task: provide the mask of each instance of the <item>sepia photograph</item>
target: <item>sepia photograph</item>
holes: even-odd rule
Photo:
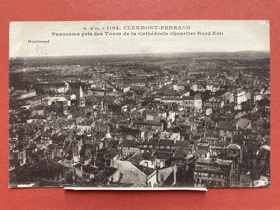
[[[52,187],[74,189],[112,189],[135,190],[229,188],[270,187],[270,32],[269,20],[167,20],[163,21],[86,21],[10,22],[9,35],[9,188],[29,188]]]

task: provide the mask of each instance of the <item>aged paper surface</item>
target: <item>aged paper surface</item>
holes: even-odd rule
[[[61,187],[83,189],[203,189],[210,187],[261,187],[270,186],[270,62],[269,21],[224,21],[92,21],[70,22],[10,22],[9,117],[9,151],[10,175],[9,184],[10,188],[31,187]]]

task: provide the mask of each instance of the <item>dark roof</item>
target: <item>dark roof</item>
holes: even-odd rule
[[[49,97],[49,94],[45,94],[37,96],[36,96],[32,98],[28,99],[28,101],[31,100],[29,101],[34,101],[42,99],[46,97]]]
[[[118,144],[118,140],[114,140],[112,138],[109,142],[109,147],[116,147]]]
[[[119,170],[115,168],[110,166],[111,167],[107,167],[97,172],[99,173],[96,176],[95,174],[94,181],[95,182],[97,182],[103,184],[108,181],[109,181],[108,179],[117,171]]]
[[[113,159],[118,153],[118,151],[116,150],[111,150],[113,151],[109,151],[105,156],[106,159]]]
[[[49,144],[48,147],[50,149],[59,148],[57,149],[61,149],[64,147],[56,144]]]
[[[124,147],[139,147],[140,145],[140,143],[135,141],[136,140],[126,140],[124,141],[120,144],[120,145]]]
[[[74,166],[75,167],[80,169],[82,166],[82,170],[87,173],[93,173],[98,170],[96,169],[98,168],[95,168],[88,164],[89,165],[83,165],[79,163]]]
[[[160,121],[156,121],[152,120],[154,121],[134,121],[133,124],[145,125],[160,126],[161,126],[161,122]]]
[[[244,136],[242,135],[233,135],[232,139],[234,143],[235,142],[242,142],[244,140]]]
[[[49,158],[47,158],[40,161],[35,164],[27,164],[21,167],[17,168],[12,171],[16,176],[18,181],[29,180],[33,180],[37,178],[44,178],[39,176],[43,175],[41,174],[43,173],[35,173],[40,171],[40,172],[44,171],[47,173],[46,174],[50,172],[54,172],[54,173],[66,170],[68,168],[57,162]]]
[[[184,159],[188,154],[190,150],[186,148],[179,147],[178,149],[175,149],[177,150],[173,153],[173,157],[177,159]]]
[[[176,146],[187,148],[191,148],[193,146],[187,141],[175,141],[177,142],[173,145]]]
[[[142,145],[156,145],[158,143],[158,139],[153,138],[148,141],[145,141],[140,144]]]
[[[146,167],[141,165],[136,164],[132,164],[141,171],[147,176],[151,175],[155,170],[156,169]]]
[[[202,150],[196,150],[195,154],[199,154],[202,155],[200,154],[204,155],[208,153],[208,151]]]
[[[134,164],[139,164],[143,159],[142,154],[138,153],[136,154],[131,157],[130,157],[128,161],[129,161]]]
[[[153,161],[155,160],[155,157],[152,156],[152,153],[147,152],[143,152],[145,153],[142,153],[142,157],[144,160],[148,160]]]
[[[255,130],[255,132],[263,136],[266,135],[270,135],[270,129],[265,129],[263,130]]]
[[[174,141],[172,140],[167,140],[161,139],[160,141],[159,139],[158,146],[173,146],[174,145]]]
[[[169,152],[157,151],[152,155],[156,158],[159,159],[167,159],[173,155],[173,154]]]

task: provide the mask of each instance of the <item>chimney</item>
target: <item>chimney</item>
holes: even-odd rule
[[[174,177],[174,181],[172,185],[172,186],[176,184],[177,181],[176,176],[177,172],[177,168],[176,163],[173,167]]]

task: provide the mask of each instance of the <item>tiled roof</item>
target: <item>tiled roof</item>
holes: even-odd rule
[[[140,145],[140,143],[133,140],[127,140],[123,141],[120,145],[124,147],[139,147]]]
[[[163,139],[159,140],[158,145],[159,146],[173,146],[174,145],[174,141],[170,140],[166,140]]]
[[[152,155],[158,159],[167,159],[173,155],[174,154],[167,152],[157,151]]]
[[[155,172],[155,169],[142,166],[143,165],[134,164],[133,165],[141,171],[147,176],[148,176]]]

